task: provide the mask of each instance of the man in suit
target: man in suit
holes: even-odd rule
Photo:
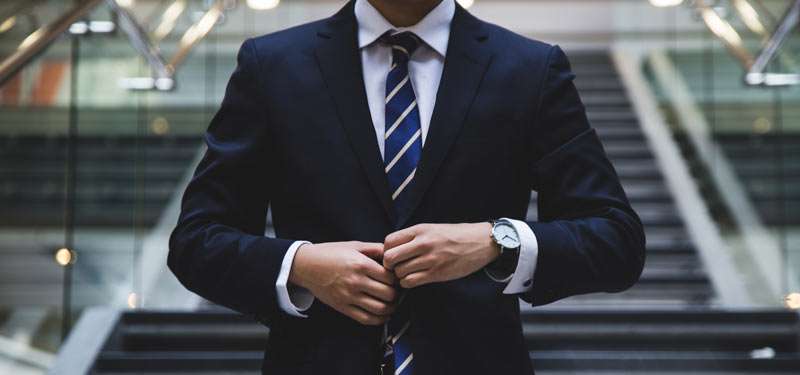
[[[533,370],[521,328],[518,298],[539,306],[579,293],[623,291],[637,281],[644,263],[644,233],[594,130],[589,125],[566,57],[559,47],[533,41],[473,17],[453,0],[354,0],[330,18],[245,41],[222,104],[206,132],[207,151],[185,193],[179,222],[170,239],[169,267],[187,288],[214,302],[255,317],[271,328],[262,370],[270,374],[531,374]],[[531,190],[538,191],[539,220],[525,223]],[[264,236],[268,206],[272,211],[276,238]]]

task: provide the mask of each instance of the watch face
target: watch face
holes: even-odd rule
[[[495,239],[499,245],[505,248],[512,249],[520,247],[520,243],[518,235],[514,227],[509,224],[504,223],[500,223],[494,227],[493,234]]]

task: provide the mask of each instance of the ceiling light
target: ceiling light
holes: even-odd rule
[[[75,258],[74,253],[70,250],[66,248],[62,248],[57,250],[54,256],[56,263],[63,267],[75,262]]]
[[[658,7],[669,7],[676,6],[682,4],[683,0],[649,0],[651,4],[652,5]]]
[[[281,0],[247,0],[247,4],[251,9],[258,10],[267,10],[272,9],[278,6]]]

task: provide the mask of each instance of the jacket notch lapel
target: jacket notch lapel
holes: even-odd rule
[[[341,125],[345,131],[371,186],[390,221],[394,222],[394,212],[387,180],[384,172],[383,163],[378,146],[364,86],[361,62],[357,41],[357,27],[352,1],[327,22],[326,28],[318,32],[320,43],[315,52],[316,58],[331,97],[335,104]]]
[[[457,6],[457,10],[452,23],[450,38],[444,69],[421,159],[414,180],[410,186],[411,204],[410,209],[402,214],[396,224],[396,228],[402,228],[411,217],[428,189],[433,182],[439,168],[445,160],[450,149],[461,130],[466,119],[481,82],[491,62],[492,54],[485,44],[489,36],[482,30],[482,22],[465,11],[461,6]]]

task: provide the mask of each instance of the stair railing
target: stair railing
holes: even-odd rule
[[[751,86],[787,86],[800,84],[800,73],[780,73],[766,72],[770,62],[777,57],[783,44],[795,29],[800,27],[800,0],[795,0],[783,16],[774,32],[768,34],[763,25],[755,19],[757,12],[745,0],[740,0],[734,3],[739,14],[746,25],[752,30],[763,37],[764,42],[761,50],[755,56],[744,46],[743,39],[730,23],[719,15],[708,0],[697,0],[694,5],[707,27],[726,47],[729,51],[738,61],[745,71],[744,82]]]
[[[16,51],[9,56],[0,63],[0,87],[4,84],[57,40],[63,33],[69,29],[72,24],[84,17],[97,7],[104,0],[86,0],[76,5],[57,19],[51,23],[41,27],[32,33],[21,42]]]
[[[177,67],[182,63],[197,44],[215,27],[225,11],[225,1],[215,0],[202,17],[185,32],[180,40],[178,51],[167,61],[141,25],[126,8],[119,5],[116,0],[84,0],[51,23],[41,27],[32,33],[21,42],[16,51],[0,63],[0,87],[7,82],[45,50],[75,23],[84,18],[98,6],[104,2],[116,16],[120,28],[126,35],[131,44],[150,66],[153,74],[149,77],[140,77],[123,79],[122,86],[134,90],[150,90],[169,91],[175,87],[175,75]]]

